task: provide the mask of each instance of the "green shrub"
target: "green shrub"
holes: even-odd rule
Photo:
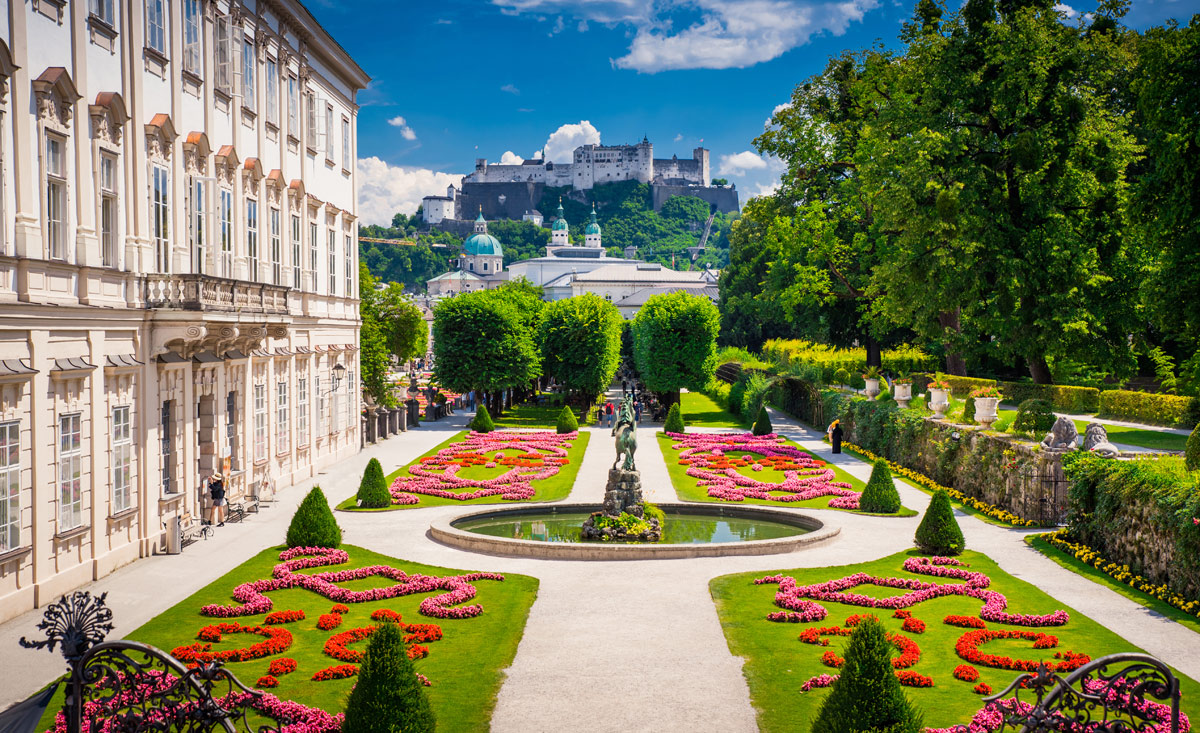
[[[685,433],[685,425],[683,420],[679,403],[673,403],[670,408],[667,415],[663,430],[670,433]]]
[[[1047,400],[1054,409],[1074,414],[1089,414],[1099,411],[1100,390],[1096,388],[1060,385],[1045,385],[1028,382],[1000,382],[999,386],[1007,401],[1018,403],[1031,399]]]
[[[965,540],[954,516],[948,494],[943,490],[938,490],[933,496],[915,534],[915,544],[924,552],[935,555],[959,555],[965,548]]]
[[[963,410],[963,423],[972,424],[975,422],[975,399],[972,397],[967,397],[964,403]]]
[[[764,404],[759,409],[757,418],[752,427],[752,433],[757,436],[769,434],[773,432],[773,428],[765,406]]]
[[[875,462],[868,482],[859,501],[859,510],[866,512],[891,514],[898,512],[901,506],[901,501],[894,483],[892,475],[885,460],[881,459]]]
[[[974,390],[985,387],[995,387],[997,384],[996,380],[990,379],[981,379],[966,377],[947,375],[938,372],[935,377],[948,383],[952,396],[960,398],[966,397]]]
[[[848,384],[851,388],[858,390],[864,389],[866,385],[865,380],[859,372],[853,372],[850,377]]]
[[[1198,425],[1192,431],[1186,444],[1185,459],[1185,465],[1187,470],[1192,471],[1200,470],[1200,425]]]
[[[342,532],[336,521],[323,492],[319,486],[314,486],[295,512],[287,532],[286,539],[288,547],[318,547],[335,548],[341,545]]]
[[[383,508],[392,505],[392,500],[380,462],[376,458],[372,458],[368,463],[363,475],[357,495],[358,505],[364,508]]]
[[[850,376],[848,370],[840,368],[835,371],[833,380],[834,384],[841,385],[848,384]]]
[[[783,368],[806,364],[816,367],[818,376],[811,380],[827,384],[836,382],[836,372],[841,368],[851,374],[860,373],[866,368],[866,348],[842,349],[827,345],[801,340],[771,339],[763,345],[763,358]],[[936,369],[937,357],[927,354],[917,347],[901,345],[894,348],[882,350],[881,357],[883,370],[894,373]]]
[[[922,729],[923,717],[907,698],[895,674],[891,661],[893,650],[882,625],[876,620],[869,619],[860,623],[850,636],[838,681],[834,682],[812,725],[811,733],[919,733]]]
[[[1186,424],[1192,409],[1192,401],[1198,398],[1161,394],[1121,390],[1108,390],[1100,393],[1099,410],[1101,416],[1159,425],[1193,427]]]
[[[733,384],[729,391],[727,408],[729,412],[735,415],[742,415],[742,405],[746,389],[746,381],[744,377]]]
[[[556,431],[559,434],[564,434],[574,432],[578,430],[578,422],[570,406],[564,405],[557,418]]]
[[[431,733],[435,730],[435,717],[420,681],[408,656],[403,632],[399,625],[385,622],[377,626],[369,639],[356,683],[348,698],[342,729],[344,733]]]
[[[480,403],[476,413],[469,426],[473,431],[481,433],[489,433],[496,429],[485,404]]]
[[[1051,403],[1042,399],[1027,399],[1019,404],[1017,414],[1011,426],[1012,432],[1040,435],[1050,431],[1056,420]]]
[[[730,402],[731,385],[715,379],[709,382],[705,389],[705,393],[723,408],[728,410]]]
[[[757,415],[760,408],[763,404],[772,385],[771,381],[763,374],[755,372],[749,374],[746,384],[746,388],[742,400],[741,413],[746,416]]]

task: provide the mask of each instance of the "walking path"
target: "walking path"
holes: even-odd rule
[[[756,722],[740,660],[730,654],[707,586],[711,578],[737,572],[844,565],[871,560],[909,548],[919,518],[879,518],[829,510],[783,509],[814,515],[843,531],[827,543],[787,555],[620,562],[546,560],[484,556],[440,545],[427,538],[429,522],[463,513],[464,506],[436,506],[418,510],[338,516],[347,542],[402,559],[456,568],[526,574],[539,578],[540,587],[514,661],[499,693],[491,730],[522,733],[582,728],[594,731],[755,731]],[[1200,635],[1062,568],[1022,543],[1024,531],[1001,528],[962,514],[958,517],[970,547],[990,555],[1005,569],[1091,617],[1194,678],[1200,678]],[[267,546],[276,545],[307,486],[284,491],[279,503],[243,524],[226,526],[217,540],[197,543],[178,556],[156,557],[137,562],[92,585],[92,591],[109,591],[117,625],[113,636],[124,635]],[[354,493],[366,460],[376,455],[388,473],[428,450],[466,423],[461,414],[395,438],[335,467],[319,480],[333,504]],[[17,648],[16,639],[33,632],[40,613],[31,613],[0,627],[0,707],[22,698],[62,671],[57,656]],[[598,503],[615,453],[608,428],[584,427],[593,434],[569,501]],[[647,498],[658,501],[676,500],[653,427],[640,427],[637,461]],[[848,455],[833,456],[819,434],[772,410],[771,418],[778,431],[814,453],[865,480],[871,466]],[[929,496],[901,481],[897,484],[905,506],[924,511]]]

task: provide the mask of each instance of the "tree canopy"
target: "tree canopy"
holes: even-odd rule
[[[495,290],[466,293],[442,300],[434,310],[434,375],[439,385],[457,392],[466,392],[471,390],[492,391],[527,385],[541,375],[541,360],[534,338],[541,301],[534,296],[516,289],[499,288]]]
[[[648,298],[633,320],[633,347],[635,363],[641,378],[647,388],[655,392],[668,394],[673,402],[678,402],[678,392],[683,388],[696,391],[702,390],[712,377],[716,366],[716,341],[720,318],[717,308],[707,299],[681,290],[673,293],[655,295]]]
[[[620,360],[622,317],[614,305],[591,293],[548,303],[542,312],[538,334],[538,342],[543,359],[545,375],[552,377],[567,389],[582,396],[585,403],[589,404],[611,384]]]

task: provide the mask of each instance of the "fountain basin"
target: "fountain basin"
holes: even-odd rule
[[[807,515],[759,507],[698,504],[657,504],[667,516],[663,542],[651,544],[632,544],[583,541],[576,530],[587,516],[603,508],[598,504],[543,504],[474,512],[431,524],[430,535],[439,542],[462,550],[495,555],[572,560],[634,560],[778,554],[800,550],[836,536],[841,531]],[[513,538],[517,531],[527,537]]]

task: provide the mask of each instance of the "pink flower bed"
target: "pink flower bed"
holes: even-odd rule
[[[410,476],[402,476],[393,481],[389,489],[395,505],[411,505],[419,503],[419,494],[463,501],[498,495],[504,500],[515,501],[530,499],[536,494],[531,482],[552,477],[569,463],[568,452],[572,441],[579,437],[577,432],[562,434],[554,432],[522,432],[501,430],[488,433],[471,432],[467,438],[440,450],[436,455],[424,458],[409,470]],[[492,479],[476,480],[462,478],[456,475],[461,468],[478,464],[490,468],[500,465],[510,466],[509,470]],[[512,448],[518,453],[506,458],[503,453],[488,459],[487,454]]]
[[[793,578],[779,575],[756,579],[756,584],[776,583],[780,586],[774,600],[777,606],[787,609],[786,613],[773,612],[767,619],[774,621],[810,621],[823,619],[826,613],[824,608],[810,599],[872,608],[891,609],[906,608],[934,598],[953,595],[973,597],[984,601],[979,617],[993,622],[1034,627],[1064,625],[1069,619],[1069,614],[1061,609],[1046,615],[1008,613],[1006,596],[987,589],[991,581],[985,574],[964,569],[966,564],[953,558],[934,557],[930,558],[910,558],[904,561],[903,569],[911,573],[959,580],[963,583],[941,584],[910,578],[872,576],[862,572],[840,579],[803,586],[797,585]],[[886,598],[879,598],[848,592],[855,587],[868,584],[905,590],[903,594]]]
[[[672,447],[681,451],[678,457],[680,464],[687,465],[686,475],[698,479],[698,485],[707,487],[708,496],[725,501],[743,501],[748,498],[790,503],[832,495],[829,507],[857,509],[860,492],[853,491],[850,484],[834,480],[835,472],[822,461],[795,447],[782,444],[784,439],[774,434],[756,436],[751,433],[733,434],[689,434],[667,433],[675,442]],[[745,476],[737,470],[742,466],[748,466],[756,473],[768,466],[785,475],[782,482],[771,482]],[[726,452],[750,453],[753,458],[728,458]]]
[[[468,606],[460,605],[474,598],[477,591],[471,583],[480,580],[504,581],[503,575],[492,573],[479,573],[442,577],[409,574],[389,566],[373,566],[339,571],[304,574],[296,571],[310,568],[342,564],[349,561],[349,554],[341,549],[306,547],[286,550],[278,556],[282,562],[273,568],[273,578],[243,583],[235,588],[232,595],[237,605],[206,604],[201,610],[202,615],[216,617],[233,617],[255,615],[271,611],[274,602],[264,593],[289,588],[304,588],[339,603],[357,603],[439,591],[447,591],[422,600],[418,608],[422,615],[439,618],[469,618],[483,614],[483,608],[477,604]],[[350,591],[335,584],[380,575],[396,581],[394,585],[361,591]]]

